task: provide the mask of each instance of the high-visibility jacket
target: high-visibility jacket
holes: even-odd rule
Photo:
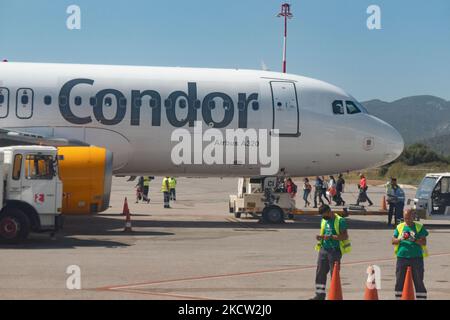
[[[406,223],[402,223],[397,226],[397,231],[399,235],[398,237],[399,239],[402,237],[404,226],[405,228]],[[422,253],[424,258],[429,256],[427,246],[425,245],[420,247],[422,247]],[[417,233],[418,233],[422,230],[423,226],[422,224],[415,222],[414,222]],[[396,245],[395,244],[394,251],[395,255],[397,255],[399,248],[400,244]]]
[[[346,254],[351,252],[351,242],[348,240],[342,240],[344,241],[339,241],[340,249],[342,254]],[[340,233],[340,220],[343,219],[343,218],[336,214],[335,215],[334,224],[334,228],[338,236]],[[327,220],[323,219],[322,218],[320,234],[322,237],[325,233],[325,228]],[[320,251],[322,247],[323,240],[320,240],[315,247],[316,251]]]
[[[169,178],[169,188],[171,189],[175,189],[177,184],[177,182],[175,178]]]
[[[169,178],[164,178],[162,181],[162,185],[161,192],[168,192],[170,191],[169,182]]]
[[[144,187],[148,187],[150,183],[150,181],[149,177],[144,177],[143,181],[143,185]]]

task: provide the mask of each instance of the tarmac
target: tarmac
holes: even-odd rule
[[[150,183],[151,204],[135,203],[135,182],[127,182],[125,178],[114,178],[111,209],[101,215],[81,217],[67,216],[63,230],[53,240],[47,235],[33,235],[24,245],[0,247],[0,299],[150,299],[263,300],[274,299],[303,300],[313,297],[317,254],[314,250],[315,237],[318,233],[320,221],[319,216],[298,216],[282,225],[266,225],[253,218],[236,219],[228,210],[228,196],[237,192],[237,178],[178,179],[177,202],[171,203],[172,209],[163,209],[163,198],[160,192],[161,177]],[[354,216],[348,218],[349,232],[354,250],[343,258],[341,272],[344,299],[363,299],[368,266],[375,264],[381,268],[381,280],[380,299],[394,300],[395,260],[391,239],[394,229],[386,225],[387,218],[383,216]],[[428,239],[430,255],[425,262],[425,281],[430,299],[450,299],[450,221],[424,221],[430,235]],[[133,234],[124,233],[125,218],[121,215],[124,197],[128,198],[132,218]],[[69,266],[79,266],[82,290],[69,289],[72,277],[67,272]],[[369,195],[376,206],[372,208],[378,211],[384,191],[383,186],[370,186]],[[344,198],[349,204],[356,202],[356,186],[348,185]],[[407,198],[413,198],[416,190],[406,185]],[[297,206],[302,209],[304,203],[298,199]],[[300,190],[301,181],[296,180]]]

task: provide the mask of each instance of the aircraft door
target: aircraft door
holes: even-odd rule
[[[9,90],[6,88],[4,88],[0,87],[0,119],[7,118],[9,113]]]
[[[32,117],[33,113],[34,93],[32,89],[24,88],[17,90],[16,101],[16,114],[19,119],[29,119]]]
[[[280,136],[292,137],[296,137],[300,136],[299,125],[299,107],[295,83],[289,82],[275,81],[271,83],[273,106],[274,121],[273,128],[278,130],[279,128]]]

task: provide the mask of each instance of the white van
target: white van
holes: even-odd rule
[[[432,174],[427,174],[419,186],[414,201],[414,207],[417,211],[418,216],[422,219],[431,219],[440,220],[446,219],[450,220],[450,173],[434,173]]]

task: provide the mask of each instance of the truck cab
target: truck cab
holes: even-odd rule
[[[450,173],[436,173],[434,174],[427,174],[422,181],[417,190],[414,202],[414,209],[416,209],[419,217],[423,219],[450,220]]]
[[[15,147],[0,148],[0,174],[2,181],[0,188],[1,209],[0,214],[0,240],[4,242],[15,243],[27,238],[30,232],[56,232],[61,224],[62,193],[63,187],[58,174],[58,162],[57,149],[53,147],[33,146],[13,146]]]

